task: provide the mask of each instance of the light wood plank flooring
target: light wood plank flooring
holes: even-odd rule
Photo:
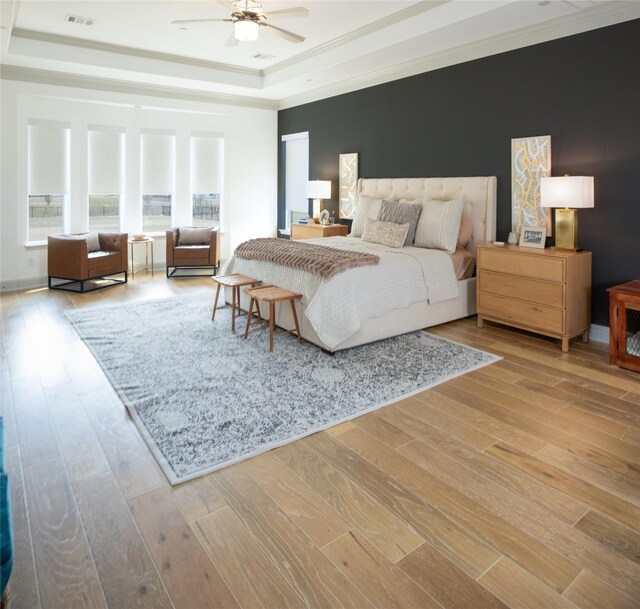
[[[167,279],[139,274],[129,284],[83,296],[40,289],[1,294],[2,359],[0,384],[15,525],[15,564],[10,586],[10,607],[17,609],[82,608],[268,609],[317,608],[608,609],[640,607],[640,375],[608,366],[606,345],[574,342],[566,355],[554,341],[490,324],[478,330],[472,317],[431,329],[434,334],[501,355],[504,360],[367,415],[224,470],[171,488],[98,366],[64,318],[65,309],[135,301],[213,289],[210,279]]]

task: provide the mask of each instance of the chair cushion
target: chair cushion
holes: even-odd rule
[[[174,259],[176,262],[181,261],[191,261],[201,259],[208,260],[209,256],[209,245],[189,245],[187,246],[178,246],[174,248]]]
[[[178,228],[178,246],[191,245],[208,245],[210,241],[211,228],[207,227],[200,228],[183,226]]]

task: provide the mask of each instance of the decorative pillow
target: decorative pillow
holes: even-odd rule
[[[418,221],[414,245],[418,247],[441,249],[450,253],[455,252],[461,225],[461,219],[464,202],[463,196],[450,201],[427,200],[423,201],[423,209]]]
[[[361,195],[356,206],[350,234],[351,237],[362,237],[367,218],[377,219],[381,204],[382,204],[382,199],[378,199],[362,195]]]
[[[89,232],[84,236],[86,236],[88,249],[88,253],[96,252],[101,250],[100,245],[99,237],[97,232]]]
[[[389,201],[383,200],[380,209],[377,219],[384,222],[393,222],[399,224],[409,223],[409,228],[404,245],[408,246],[413,244],[417,222],[422,210],[422,204],[418,203],[393,203]]]
[[[374,243],[385,245],[390,247],[399,248],[403,247],[410,226],[409,223],[401,224],[390,222],[385,222],[367,218],[365,224],[362,240]]]
[[[457,245],[458,248],[465,248],[471,240],[473,235],[473,222],[468,216],[463,213],[461,219],[460,229],[459,231]]]
[[[210,241],[210,235],[211,229],[207,227],[199,228],[183,226],[178,227],[178,245],[201,245],[205,244],[208,245]]]

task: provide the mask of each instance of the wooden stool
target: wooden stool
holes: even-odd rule
[[[240,288],[244,286],[254,286],[262,282],[261,281],[241,274],[232,274],[221,276],[212,276],[212,280],[217,283],[216,293],[213,305],[212,322],[215,318],[220,288],[221,286],[232,287],[232,331],[235,331],[236,309],[238,317],[241,315],[240,304]]]
[[[301,342],[301,338],[297,315],[295,307],[294,300],[302,298],[302,294],[297,294],[283,289],[276,286],[250,288],[245,292],[251,299],[248,312],[248,317],[245,332],[245,339],[248,337],[254,304],[255,304],[260,318],[259,303],[263,301],[269,303],[269,337],[270,351],[273,351],[273,340],[275,325],[275,303],[280,302],[289,301],[295,325],[295,330],[285,330],[274,335],[280,335],[296,332],[298,341]]]

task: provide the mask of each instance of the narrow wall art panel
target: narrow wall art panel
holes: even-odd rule
[[[356,191],[358,176],[358,153],[339,154],[339,217],[342,219],[352,219],[355,211],[356,199]]]
[[[540,190],[541,178],[551,176],[551,135],[533,137],[517,138],[511,140],[512,177],[512,231],[520,234],[522,226],[546,228],[546,234],[551,237],[552,231],[551,213],[540,206]]]

